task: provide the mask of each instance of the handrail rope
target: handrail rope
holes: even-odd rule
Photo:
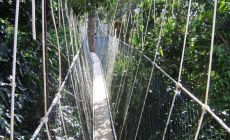
[[[215,30],[216,24],[216,20],[217,4],[217,0],[214,0],[214,8],[212,28],[211,44],[210,49],[209,64],[208,70],[207,83],[205,97],[205,105],[206,106],[202,107],[202,111],[198,126],[195,136],[194,140],[198,140],[196,139],[198,138],[201,127],[201,125],[203,121],[204,115],[207,109],[208,107],[209,109],[208,102],[208,98],[210,86],[211,75],[212,61],[213,52],[214,44]]]
[[[15,106],[15,96],[16,80],[16,69],[17,53],[17,45],[18,29],[19,13],[20,0],[16,0],[16,10],[15,17],[14,32],[14,36],[13,53],[13,61],[12,76],[12,80],[11,84],[12,88],[11,95],[11,113],[10,118],[11,116],[10,121],[10,140],[13,140],[14,138],[14,120],[15,112],[14,114]]]
[[[181,80],[181,76],[182,72],[184,59],[185,52],[186,42],[187,42],[188,28],[190,19],[190,15],[192,3],[192,0],[189,0],[189,4],[187,13],[187,17],[185,31],[184,37],[183,46],[181,57],[179,72],[178,76],[178,80],[176,86],[176,88],[173,98],[170,109],[166,124],[163,135],[162,140],[164,140],[171,117],[174,106],[176,99],[176,97],[179,93],[180,95],[180,90],[178,84],[180,84]]]
[[[32,29],[33,39],[36,40],[36,23],[35,10],[35,0],[32,0]]]
[[[67,73],[63,81],[62,82],[61,86],[59,88],[57,93],[56,93],[54,98],[47,112],[41,121],[37,128],[34,132],[31,138],[31,140],[34,140],[37,136],[44,124],[45,123],[47,123],[49,114],[50,114],[53,108],[57,103],[61,95],[62,90],[63,90],[68,78],[72,71],[72,70],[76,64],[75,62],[78,60],[80,53],[80,49],[77,54],[75,56],[71,64],[70,68],[69,68]]]
[[[161,22],[159,34],[156,48],[155,53],[155,54],[154,58],[153,63],[156,63],[157,56],[158,54],[158,50],[160,46],[161,37],[162,37],[163,24],[165,20],[164,18],[165,18],[166,13],[168,5],[168,0],[165,1],[164,10],[163,8],[161,16],[160,19],[161,17]],[[144,100],[142,107],[141,112],[139,119],[138,124],[135,135],[135,140],[136,140],[139,129],[139,128],[141,121],[144,110],[145,105],[148,94],[149,88],[150,88],[151,80],[152,76],[154,71],[155,65],[153,65],[150,76],[147,88],[145,95]]]
[[[58,48],[58,65],[59,69],[58,80],[58,87],[62,86],[61,85],[62,78],[61,74],[62,75],[61,60],[61,50],[60,46],[59,37],[58,33],[55,19],[54,14],[53,5],[51,0],[48,1],[50,1],[51,13],[52,18],[54,27],[55,28],[55,32],[56,40]],[[64,119],[63,114],[62,108],[60,100],[60,97],[59,99],[59,108],[61,116],[61,120],[62,126],[63,127],[65,136],[67,136],[67,133]]]

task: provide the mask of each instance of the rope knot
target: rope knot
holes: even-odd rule
[[[180,95],[181,91],[182,84],[178,82],[176,84],[176,88],[175,93],[178,95]]]
[[[49,122],[48,121],[48,117],[46,116],[42,118],[42,121],[45,123]]]
[[[206,111],[210,109],[211,108],[207,105],[203,105],[202,108],[203,111]]]

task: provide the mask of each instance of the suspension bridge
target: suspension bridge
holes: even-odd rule
[[[185,87],[181,81],[186,45],[191,6],[191,0],[189,1],[189,5],[183,47],[178,75],[178,79],[175,79],[163,69],[157,62],[159,55],[159,47],[161,42],[162,30],[164,27],[165,14],[167,7],[167,0],[162,11],[160,29],[153,60],[146,56],[143,52],[144,48],[140,51],[120,40],[120,36],[114,27],[108,24],[103,24],[97,16],[96,34],[92,37],[94,38],[95,51],[91,53],[88,40],[89,36],[87,32],[88,22],[86,17],[81,22],[77,20],[72,10],[67,8],[66,2],[63,7],[61,0],[58,0],[59,16],[59,22],[64,27],[65,46],[60,46],[58,31],[57,22],[51,0],[50,2],[52,18],[56,36],[55,37],[57,45],[59,66],[58,91],[49,106],[47,105],[46,80],[45,47],[45,15],[44,0],[42,0],[42,32],[43,60],[44,98],[45,114],[37,128],[31,136],[31,140],[57,139],[58,140],[66,139],[93,140],[134,140],[138,139],[151,140],[166,139],[170,140],[191,139],[230,139],[230,127],[215,112],[208,104],[212,57],[214,43],[217,0],[214,0],[212,30],[209,65],[207,73],[207,87],[204,102],[197,97]],[[16,0],[16,11],[14,33],[14,48],[13,59],[12,82],[11,107],[11,140],[15,139],[14,128],[14,115],[16,78],[17,46],[17,41],[20,0]],[[61,54],[63,50],[67,55],[69,69],[66,75],[62,77]],[[34,0],[32,0],[32,10],[33,16],[32,25],[33,38],[36,39],[35,16]],[[66,33],[65,22],[68,25],[69,35]],[[145,34],[143,33],[142,41],[144,41]],[[68,42],[67,35],[70,40]]]

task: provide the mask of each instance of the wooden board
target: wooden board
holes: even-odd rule
[[[93,90],[93,100],[94,118],[94,140],[113,140],[113,133],[112,129],[111,124],[109,109],[107,99],[107,92],[103,75],[101,67],[101,63],[99,58],[98,57],[95,53],[91,53],[91,55],[93,62],[93,71],[94,75]]]

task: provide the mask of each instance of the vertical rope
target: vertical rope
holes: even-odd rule
[[[60,29],[61,25],[61,11],[60,0],[58,0],[58,19],[59,23],[58,21],[59,27]]]
[[[156,18],[156,9],[154,8],[156,8],[155,4],[156,6],[156,2],[155,1],[157,0],[153,0],[153,16],[154,22],[154,26],[155,28]]]
[[[63,26],[64,32],[65,46],[67,55],[68,63],[69,68],[70,67],[70,63],[69,50],[67,40],[66,30],[65,25],[65,19],[63,9],[62,1],[60,0],[61,14]]]
[[[173,13],[171,13],[174,18],[174,10],[175,0],[173,0],[172,3],[172,11],[171,12]]]
[[[69,31],[70,41],[70,45],[72,49],[72,54],[74,58],[74,53],[75,55],[74,51],[73,42],[72,30],[71,26],[72,28],[71,23],[70,16],[69,15],[69,11],[67,3],[67,0],[65,0],[65,12],[68,22]]]
[[[44,84],[43,82],[44,97],[44,111],[46,115],[47,107],[47,101],[46,96],[47,98],[46,87],[46,81],[47,83],[46,78],[46,69],[45,64],[46,66],[45,62],[45,58],[46,60],[45,55],[45,15],[44,17],[45,11],[44,6],[45,0],[42,0],[42,51],[43,57],[42,55],[43,59],[43,80]]]
[[[137,127],[135,134],[135,138],[134,139],[136,140],[137,138],[138,133],[141,121],[144,110],[145,105],[146,101],[150,86],[151,83],[154,70],[154,64],[152,64],[151,74],[150,74],[147,88],[144,99],[143,105],[141,109],[141,113],[139,119]]]
[[[44,111],[46,116],[47,112],[47,94],[46,83],[47,85],[46,76],[46,58],[45,53],[46,55],[45,46],[46,46],[45,41],[45,37],[46,39],[45,34],[45,0],[42,0],[42,53],[43,57],[42,55],[43,59],[43,80],[44,84],[43,82],[44,98]],[[46,121],[45,127],[46,125],[48,139],[50,140],[51,139],[50,136],[49,130],[47,122]]]
[[[75,21],[73,13],[73,12],[72,8],[70,12],[71,14],[71,22],[73,30],[73,35],[74,43],[75,45],[74,44],[75,52],[77,52],[77,40],[76,27]]]
[[[164,140],[171,117],[173,109],[175,104],[176,96],[180,94],[180,86],[181,88],[180,84],[182,71],[184,59],[185,49],[187,40],[188,30],[189,22],[190,18],[191,6],[191,0],[189,0],[189,5],[187,13],[186,27],[184,28],[186,28],[184,36],[183,47],[181,57],[179,72],[178,76],[178,80],[176,86],[176,88],[173,98],[170,109],[166,124],[163,135],[162,140]]]
[[[178,82],[180,82],[181,78],[182,70],[183,68],[184,56],[186,45],[188,32],[188,28],[190,19],[191,7],[191,0],[189,0],[189,4],[187,16],[186,27],[184,28],[186,28],[184,36],[183,46],[181,58],[180,66],[179,71]]]
[[[141,11],[141,18],[142,18],[141,22],[142,20],[141,25],[142,29],[141,32],[142,30],[141,35],[141,43],[143,53],[144,51],[144,9],[142,4]]]
[[[58,80],[59,86],[57,87],[60,87],[62,83],[62,79],[61,74],[62,76],[61,61],[61,50],[59,41],[59,37],[58,33],[55,19],[54,14],[53,5],[51,0],[50,1],[51,13],[54,27],[55,29],[56,40],[58,48],[58,58],[59,66],[58,64],[59,69]],[[60,100],[61,96],[59,99],[59,108],[61,116],[61,120],[62,126],[63,127],[65,136],[67,136],[67,134],[64,120],[62,108]]]
[[[15,104],[14,106],[15,102],[15,96],[16,80],[16,68],[17,52],[17,42],[18,28],[19,12],[20,0],[16,0],[16,6],[15,21],[14,32],[14,36],[13,53],[13,60],[12,77],[12,83],[11,100],[11,116],[10,133],[10,139],[13,140],[14,138],[14,114]]]
[[[209,63],[208,71],[207,84],[206,88],[205,101],[205,105],[202,109],[202,113],[200,118],[197,130],[195,136],[194,140],[198,140],[196,139],[198,138],[201,127],[202,121],[203,123],[203,118],[206,111],[209,107],[208,106],[208,98],[210,86],[211,75],[212,61],[213,52],[214,42],[215,32],[216,20],[217,4],[217,0],[214,0],[214,6],[213,21],[212,29],[211,44],[210,50]]]
[[[144,41],[145,43],[145,39],[147,34],[149,22],[151,14],[152,8],[152,6],[153,0],[151,0],[150,3],[150,7],[148,12],[148,16],[146,26],[144,36]],[[154,0],[154,1],[155,1],[156,0]]]
[[[112,26],[110,30],[110,34],[115,32],[113,31],[114,29],[115,21],[117,10],[120,0],[117,0],[115,9],[113,18],[111,24],[112,22]]]
[[[36,25],[35,22],[36,24],[35,10],[35,0],[32,0],[32,29],[33,39],[36,40]]]

